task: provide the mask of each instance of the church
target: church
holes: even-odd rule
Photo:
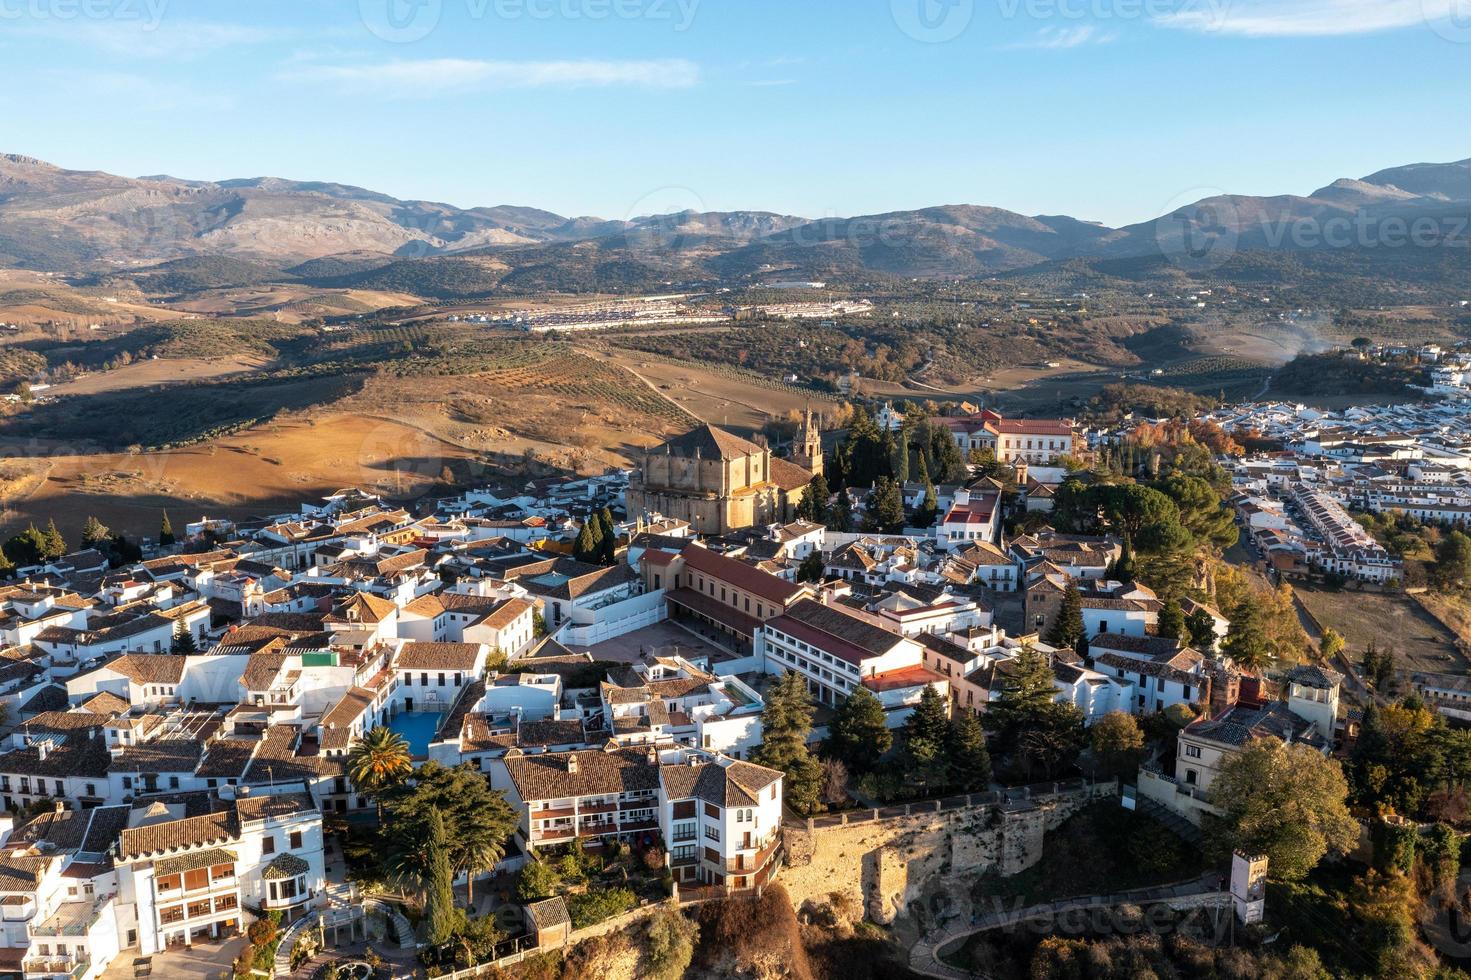
[[[792,520],[806,488],[824,464],[819,431],[809,411],[795,442],[791,459],[774,458],[769,449],[707,423],[644,453],[631,477],[627,493],[627,513],[631,519],[654,514],[687,521],[697,533],[722,534],[739,529]]]

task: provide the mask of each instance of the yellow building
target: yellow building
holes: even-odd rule
[[[822,451],[817,429],[809,415],[791,461],[773,457],[769,449],[710,425],[704,425],[648,451],[639,462],[627,491],[627,513],[631,519],[655,514],[687,521],[698,533],[723,534],[732,530],[792,520],[808,484],[822,468]]]

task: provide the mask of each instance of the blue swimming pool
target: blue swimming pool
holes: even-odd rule
[[[442,718],[442,713],[414,711],[397,715],[388,722],[387,727],[392,731],[402,736],[409,744],[412,754],[416,757],[426,757],[429,745],[438,729]]]

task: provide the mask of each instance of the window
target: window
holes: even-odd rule
[[[290,845],[292,850],[301,850],[303,846],[303,836],[301,831],[294,831],[290,833]]]
[[[707,823],[704,827],[704,838],[718,842],[720,839],[720,830],[718,826]]]
[[[1201,758],[1201,749],[1199,746],[1191,745],[1185,745],[1185,756],[1189,758]]]
[[[262,842],[262,853],[265,855],[270,855],[275,853],[275,840],[273,836],[267,835]]]
[[[697,809],[695,801],[691,800],[685,800],[676,802],[672,805],[672,814],[675,819],[687,819],[697,817]]]

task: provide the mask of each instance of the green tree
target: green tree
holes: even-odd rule
[[[1163,481],[1157,488],[1175,502],[1178,509],[1180,522],[1198,542],[1210,542],[1221,549],[1234,544],[1239,534],[1232,511],[1224,505],[1220,492],[1202,477],[1176,474]]]
[[[1144,735],[1134,716],[1122,711],[1114,711],[1108,713],[1089,729],[1090,745],[1095,756],[1110,775],[1123,775],[1137,768],[1144,746]]]
[[[650,920],[647,933],[642,948],[646,964],[640,975],[648,980],[680,980],[689,968],[700,933],[700,927],[695,921],[675,910],[664,910]]]
[[[418,767],[411,782],[398,785],[387,792],[388,828],[385,835],[396,852],[410,859],[416,855],[427,855],[429,813],[437,813],[444,822],[449,860],[454,872],[470,874],[493,867],[504,853],[505,842],[515,831],[519,819],[500,791],[491,789],[483,774],[469,763],[447,768],[433,761]]]
[[[767,693],[765,711],[763,715],[763,741],[752,754],[752,761],[785,773],[784,792],[786,801],[795,811],[811,814],[819,804],[822,776],[821,764],[812,755],[807,744],[812,728],[813,706],[804,681],[800,675],[787,671]]]
[[[950,784],[948,749],[950,729],[947,703],[934,687],[927,685],[921,692],[920,700],[911,711],[902,728],[906,755],[911,763],[909,777],[929,789],[942,789]]]
[[[886,725],[886,715],[881,702],[868,688],[859,684],[838,708],[830,724],[826,747],[829,754],[845,763],[854,772],[864,772],[872,770],[879,760],[892,746],[893,735]]]
[[[818,473],[803,491],[803,495],[797,510],[797,517],[818,524],[827,525],[831,516],[829,501],[832,494],[827,480],[823,473]]]
[[[401,784],[413,774],[412,755],[408,742],[400,735],[383,726],[378,726],[352,741],[349,749],[346,764],[347,774],[357,792],[374,798],[377,803],[379,823],[383,824],[384,806],[382,795],[386,791]]]
[[[1083,616],[1082,597],[1078,586],[1070,580],[1067,586],[1061,607],[1044,639],[1047,644],[1061,650],[1077,650],[1087,638]]]
[[[905,513],[902,489],[897,483],[886,477],[881,477],[876,483],[868,502],[868,523],[873,530],[891,534],[902,531],[905,519]]]
[[[938,518],[938,502],[935,488],[929,474],[927,454],[921,453],[919,459],[919,480],[926,490],[915,520],[915,526],[919,528],[928,528],[933,526]]]
[[[578,561],[589,562],[597,561],[598,553],[597,541],[594,536],[592,521],[587,521],[582,526],[575,541],[573,552],[574,556]]]
[[[172,646],[172,650],[174,654],[186,655],[198,652],[198,647],[193,632],[181,621],[175,624]]]
[[[169,516],[165,509],[162,514],[159,536],[159,543],[160,547],[168,547],[176,544],[176,539]]]
[[[68,548],[53,519],[49,520],[44,536],[42,558],[48,561],[57,559],[68,553]]]
[[[1431,582],[1439,591],[1454,592],[1464,590],[1471,581],[1471,537],[1460,531],[1453,531],[1443,537],[1435,552],[1436,557],[1431,569]]]
[[[84,523],[82,531],[81,543],[84,548],[93,548],[106,545],[110,538],[111,531],[94,516],[89,516]]]
[[[529,859],[518,874],[515,894],[518,902],[527,904],[551,897],[556,894],[559,883],[559,876],[545,861]]]
[[[959,710],[951,720],[948,736],[948,751],[952,784],[968,792],[985,789],[989,786],[992,776],[992,765],[983,728],[976,712]]]
[[[427,943],[432,947],[439,947],[449,942],[462,924],[463,916],[455,908],[452,884],[453,878],[443,819],[437,811],[430,811],[427,822],[427,837],[425,843],[426,861],[424,877],[426,884],[424,905]]]
[[[1273,647],[1269,636],[1266,613],[1259,601],[1248,595],[1236,608],[1231,618],[1231,624],[1223,645],[1223,652],[1232,659],[1240,669],[1257,674],[1274,661]]]
[[[1215,618],[1204,608],[1198,608],[1186,618],[1185,624],[1189,645],[1200,652],[1209,655],[1213,653],[1217,639]]]
[[[1164,603],[1158,617],[1156,634],[1163,638],[1178,640],[1186,635],[1185,616],[1178,602],[1171,597]]]
[[[1342,634],[1330,627],[1324,629],[1321,641],[1321,648],[1323,656],[1327,659],[1331,660],[1343,651],[1346,646],[1346,641]]]
[[[5,545],[5,551],[17,565],[24,567],[43,563],[46,547],[46,536],[31,523],[26,530],[11,538]]]
[[[798,567],[797,577],[799,582],[818,583],[822,581],[825,570],[824,558],[821,552],[815,549],[803,558]]]
[[[15,569],[15,564],[6,553],[4,547],[0,547],[0,579],[11,577],[14,573]]]
[[[1210,833],[1225,852],[1237,850],[1268,856],[1270,875],[1282,880],[1300,880],[1328,853],[1345,854],[1356,845],[1360,829],[1347,810],[1348,785],[1340,765],[1308,745],[1269,738],[1254,740],[1223,762],[1210,790],[1210,800],[1225,812],[1210,824]]]

